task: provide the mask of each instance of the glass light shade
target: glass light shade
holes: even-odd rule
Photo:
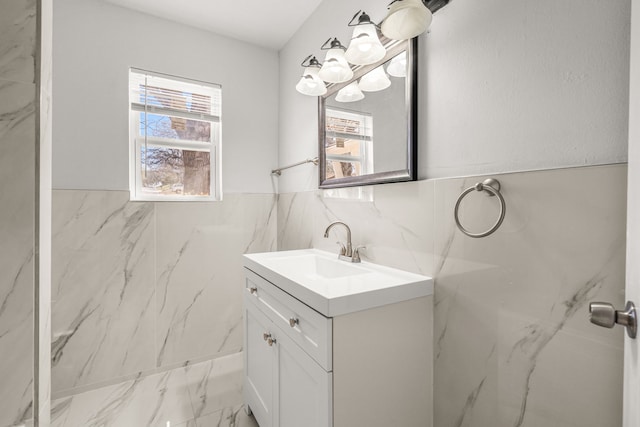
[[[306,67],[302,77],[296,86],[296,90],[301,93],[305,95],[314,96],[319,96],[324,95],[327,91],[325,84],[319,76],[318,77],[319,68],[311,66],[310,67]]]
[[[389,39],[398,40],[406,40],[418,36],[428,29],[432,20],[432,14],[428,8],[423,4],[422,0],[399,0],[391,4],[387,16],[383,22],[381,28],[382,33]]]
[[[353,76],[353,72],[344,55],[343,49],[339,48],[333,48],[328,50],[328,51],[323,64],[319,72],[319,77],[326,82],[333,83],[339,83],[349,81]]]
[[[363,91],[372,92],[383,90],[389,87],[391,83],[382,66],[380,66],[371,71],[363,76],[360,80],[359,84],[359,88]]]
[[[364,95],[360,89],[357,81],[355,81],[340,90],[337,94],[335,100],[339,102],[353,102],[358,101],[364,99]]]
[[[393,58],[392,59],[387,67],[387,73],[392,76],[397,77],[406,77],[406,68],[407,64],[406,55],[406,51],[398,55]]]
[[[378,37],[376,29],[372,23],[358,24],[354,29],[351,42],[345,53],[347,61],[356,65],[365,65],[374,63],[382,59],[386,55],[386,50],[380,41]]]

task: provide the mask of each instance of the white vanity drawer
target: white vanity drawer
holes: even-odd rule
[[[263,312],[286,334],[327,371],[332,371],[332,319],[322,315],[250,270],[245,268],[246,277],[245,290],[251,297],[246,300],[252,302]]]

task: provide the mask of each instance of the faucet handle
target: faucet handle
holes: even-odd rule
[[[360,250],[362,249],[366,249],[366,246],[360,245],[361,246],[356,246],[353,250],[352,258],[352,262],[361,262],[360,254]]]
[[[338,241],[335,243],[338,244],[340,247],[340,251],[339,255],[343,255],[342,256],[346,255],[346,248],[344,244],[342,242]]]

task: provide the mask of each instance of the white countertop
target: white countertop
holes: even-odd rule
[[[333,317],[433,294],[433,278],[367,262],[355,263],[339,260],[336,254],[314,249],[261,253],[244,255],[244,266],[327,317]]]

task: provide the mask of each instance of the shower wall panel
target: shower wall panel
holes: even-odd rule
[[[36,116],[35,53],[36,47],[36,2],[32,0],[18,0],[3,3],[0,18],[0,361],[0,426],[5,427],[20,424],[33,416],[34,291],[35,222],[36,206],[35,202]]]

